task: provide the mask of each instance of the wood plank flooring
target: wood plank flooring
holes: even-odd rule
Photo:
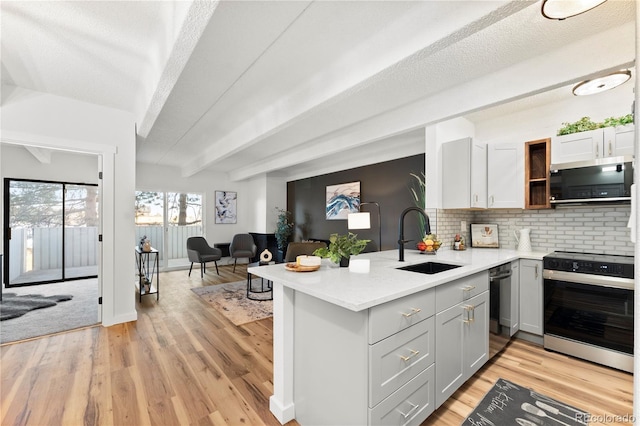
[[[221,277],[211,267],[203,280],[196,269],[189,278],[186,271],[163,272],[160,277],[162,289],[160,301],[150,296],[138,303],[138,321],[109,327],[94,327],[2,346],[0,350],[0,423],[6,425],[279,425],[270,412],[268,400],[272,392],[272,319],[267,319],[236,327],[193,293],[190,288],[246,279],[246,268],[238,266],[236,274],[226,265],[220,267]],[[518,340],[484,367],[422,425],[459,425],[496,381],[501,377],[589,411],[601,421],[592,423],[597,425],[626,424],[613,416],[630,417],[632,410],[632,375],[546,351],[535,345]]]

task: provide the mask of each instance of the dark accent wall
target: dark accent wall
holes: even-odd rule
[[[326,186],[356,181],[361,182],[361,202],[376,202],[380,204],[382,239],[382,250],[397,249],[399,218],[404,209],[415,205],[410,190],[413,184],[417,182],[410,174],[411,172],[421,177],[425,170],[425,154],[413,156],[299,180],[287,182],[287,209],[292,212],[295,228],[293,240],[298,241],[306,239],[328,239],[331,233],[348,233],[347,220],[327,220],[325,215],[326,199]],[[359,237],[372,240],[366,251],[378,251],[379,243],[377,209],[375,205],[363,205],[361,211],[370,211],[372,230],[353,230]],[[405,218],[405,239],[415,240],[405,246],[412,249],[415,243],[420,237],[417,213],[411,212]]]

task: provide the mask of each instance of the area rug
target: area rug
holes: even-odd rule
[[[18,295],[15,293],[4,293],[0,302],[0,321],[6,320],[19,317],[30,311],[55,306],[59,302],[71,300],[73,296],[69,295],[63,295],[45,296],[37,294]]]
[[[220,284],[209,286],[192,288],[191,290],[206,301],[213,307],[231,321],[234,325],[240,325],[272,316],[273,305],[271,300],[265,300],[255,301],[247,298],[247,281],[239,281],[230,283]],[[271,292],[254,294],[251,297],[271,298]],[[253,289],[258,289],[261,284],[261,279],[253,279],[252,283]]]
[[[589,422],[589,413],[536,392],[528,388],[521,386],[500,378],[477,406],[468,418],[461,425],[490,425],[497,426],[508,425],[531,426],[561,425],[570,426],[586,426]]]

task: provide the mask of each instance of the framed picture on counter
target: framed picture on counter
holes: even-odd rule
[[[479,248],[499,248],[498,228],[498,224],[471,224],[471,246]]]

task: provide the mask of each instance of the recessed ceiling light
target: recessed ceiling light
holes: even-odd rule
[[[572,91],[574,95],[579,96],[595,94],[617,87],[629,80],[631,76],[631,71],[629,70],[620,71],[614,72],[605,76],[596,78],[591,80],[587,80],[580,83],[573,87]]]
[[[585,12],[592,9],[605,2],[607,0],[543,0],[541,12],[544,17],[551,19],[562,20]]]

